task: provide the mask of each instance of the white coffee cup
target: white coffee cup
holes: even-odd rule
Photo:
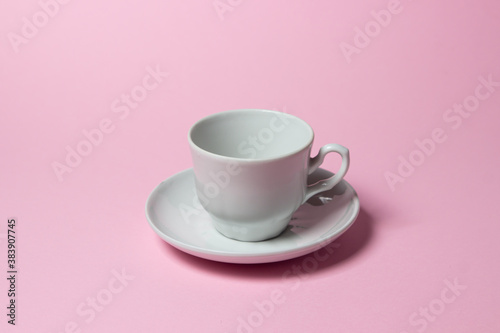
[[[339,144],[328,144],[322,147],[316,157],[310,159],[310,152],[314,136],[312,128],[304,121],[294,116],[276,111],[253,109],[244,109],[216,113],[200,120],[191,127],[188,137],[193,161],[196,189],[199,201],[212,218],[215,228],[222,234],[230,238],[245,241],[260,241],[275,237],[285,230],[294,212],[312,196],[331,189],[342,180],[349,167],[349,150]],[[341,169],[331,178],[310,186],[307,185],[307,177],[321,165],[326,154],[334,151],[342,156]]]

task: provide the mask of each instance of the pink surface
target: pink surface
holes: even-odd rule
[[[0,5],[0,109],[1,115],[0,248],[1,276],[7,276],[7,219],[16,217],[16,327],[7,324],[8,280],[0,283],[1,332],[500,332],[500,295],[498,190],[500,186],[498,149],[500,112],[500,3],[496,1],[353,1],[335,2],[222,0],[218,1],[76,1],[3,1]],[[353,228],[335,242],[335,250],[326,261],[313,264],[311,255],[275,264],[243,266],[211,262],[189,256],[165,244],[148,225],[144,213],[145,200],[156,184],[191,165],[186,135],[191,124],[210,113],[239,108],[264,108],[285,111],[305,119],[316,131],[314,150],[331,141],[350,147],[352,162],[346,179],[360,195],[362,211]],[[78,149],[88,156],[67,158],[68,152]],[[330,156],[325,166],[336,169],[338,160]]]

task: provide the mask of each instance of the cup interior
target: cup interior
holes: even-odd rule
[[[191,144],[200,149],[213,154],[232,158],[261,160],[279,158],[298,152],[312,143],[314,134],[310,126],[302,120],[292,115],[275,111],[248,109],[223,112],[209,116],[197,122],[191,129],[189,133],[189,139]]]

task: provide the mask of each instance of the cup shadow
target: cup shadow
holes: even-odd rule
[[[325,257],[325,249],[321,249],[303,256],[279,262],[256,264],[236,264],[213,261],[193,256],[175,248],[162,240],[161,238],[157,238],[157,241],[161,242],[163,248],[169,257],[186,263],[196,269],[211,274],[221,276],[230,276],[245,279],[251,278],[256,279],[281,279],[286,272],[290,272],[295,267],[304,267],[305,261],[311,261],[320,256],[319,252],[322,251],[321,257]],[[313,270],[309,269],[306,274],[315,274],[333,269],[354,258],[361,253],[368,246],[373,234],[373,217],[362,207],[356,220],[350,228],[329,246],[332,251],[324,261],[315,260],[316,264]]]

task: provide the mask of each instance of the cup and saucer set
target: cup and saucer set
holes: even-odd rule
[[[198,257],[221,262],[246,264],[274,262],[295,258],[316,251],[334,241],[352,225],[359,213],[360,203],[354,188],[343,179],[349,167],[349,150],[339,144],[328,144],[322,147],[317,156],[311,158],[310,153],[314,137],[313,129],[300,118],[281,112],[257,109],[243,109],[216,113],[200,120],[191,127],[188,137],[194,168],[177,173],[158,185],[149,196],[146,203],[146,217],[151,227],[163,240],[180,250]],[[342,158],[340,169],[334,174],[319,167],[329,152],[338,153]]]

